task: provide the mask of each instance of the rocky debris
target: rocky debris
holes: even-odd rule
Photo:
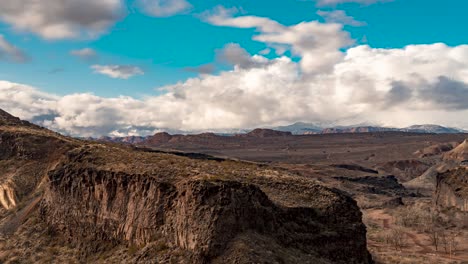
[[[462,142],[462,143],[452,150],[444,154],[443,159],[449,161],[461,162],[467,160],[468,160],[468,140],[466,140]]]
[[[434,201],[436,205],[442,208],[455,208],[462,212],[468,213],[468,168],[464,167],[461,167],[454,169],[437,175],[437,180],[436,191],[434,195]]]
[[[416,155],[420,158],[428,157],[433,156],[439,155],[443,153],[447,152],[453,149],[460,144],[458,143],[460,142],[450,142],[448,143],[443,143],[435,144],[425,148],[419,150],[414,153]]]
[[[394,175],[402,182],[409,181],[415,178],[420,176],[431,167],[430,165],[418,160],[410,159],[412,160],[402,160],[392,161],[377,165],[377,169],[386,173]]]

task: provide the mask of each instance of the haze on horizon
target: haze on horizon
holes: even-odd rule
[[[147,135],[161,128],[177,130],[222,130],[284,125],[296,122],[351,124],[364,123],[395,127],[402,127],[418,124],[437,124],[468,129],[468,37],[464,32],[468,19],[464,14],[468,4],[453,0],[444,2],[436,1],[321,0],[317,1],[235,1],[155,0],[50,0],[46,6],[34,0],[18,0],[0,2],[0,108],[14,115],[59,132],[75,136],[128,135]]]

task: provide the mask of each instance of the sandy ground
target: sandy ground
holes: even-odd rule
[[[381,238],[384,233],[396,226],[394,218],[381,209],[370,209],[363,211],[365,222],[368,227],[368,247],[375,259],[377,263],[468,263],[468,233],[465,229],[462,234],[458,239],[458,246],[451,256],[445,253],[440,247],[437,252],[431,244],[428,235],[408,228],[403,228],[405,239],[405,246],[400,250],[396,250],[393,246],[388,244]]]

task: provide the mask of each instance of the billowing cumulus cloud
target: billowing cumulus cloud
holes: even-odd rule
[[[299,62],[283,55],[273,59],[268,59],[258,54],[250,54],[237,44],[229,44],[218,52],[218,59],[233,65],[232,70],[224,71],[216,75],[205,74],[176,84],[160,88],[159,93],[141,98],[124,97],[104,98],[91,94],[73,94],[65,96],[56,96],[41,92],[38,88],[7,82],[0,82],[0,106],[16,115],[68,134],[84,136],[143,134],[151,133],[161,128],[179,130],[221,130],[233,128],[249,128],[290,123],[298,121],[318,122],[329,121],[344,124],[367,122],[399,127],[424,123],[434,123],[468,129],[468,71],[468,44],[452,47],[439,43],[428,45],[412,45],[399,49],[378,49],[365,45],[345,48],[353,42],[339,24],[323,24],[315,21],[286,26],[269,19],[250,16],[244,17],[232,17],[232,13],[221,11],[207,18],[212,23],[226,26],[256,28],[258,32],[253,38],[270,46],[281,45],[300,58]],[[128,76],[139,71],[130,67],[121,73],[122,68],[101,66],[95,68],[114,78]]]
[[[11,61],[18,63],[22,63],[26,62],[30,60],[29,56],[23,51],[8,41],[6,40],[4,36],[0,34],[0,59]]]
[[[105,75],[111,77],[111,78],[126,79],[130,78],[137,75],[143,75],[144,71],[138,67],[137,66],[129,65],[92,65],[91,67],[94,71],[96,73]]]
[[[185,0],[136,0],[136,4],[142,11],[148,15],[156,17],[165,17],[170,16],[187,11],[193,6]]]
[[[0,19],[7,23],[11,24],[16,30],[34,33],[46,39],[65,39],[85,37],[94,37],[104,32],[118,20],[122,18],[124,6],[123,0],[79,0],[47,0],[47,3],[36,0],[15,0],[13,1],[2,1],[0,11]]]
[[[253,37],[254,40],[270,44],[273,48],[276,44],[284,48],[285,46],[290,47],[294,54],[301,57],[301,67],[304,72],[321,74],[331,70],[337,62],[341,60],[343,55],[340,49],[350,45],[354,42],[350,38],[348,33],[342,30],[343,25],[335,23],[331,23],[323,24],[316,21],[304,22],[290,26],[285,26],[273,20],[267,18],[252,16],[233,16],[236,10],[228,9],[221,7],[217,7],[213,12],[205,15],[205,20],[215,25],[243,28],[255,28],[260,33]]]

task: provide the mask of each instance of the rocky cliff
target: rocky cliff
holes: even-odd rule
[[[468,213],[468,167],[459,167],[459,168],[442,173],[437,176],[437,182],[435,196],[435,204],[442,208],[454,208],[462,212]]]
[[[49,174],[50,187],[45,194],[41,211],[48,224],[67,236],[69,241],[91,253],[123,243],[144,246],[163,239],[169,250],[183,249],[189,252],[186,261],[193,263],[223,262],[246,257],[244,252],[235,250],[237,240],[244,236],[259,236],[285,251],[292,249],[298,252],[289,254],[272,252],[270,258],[281,259],[283,263],[291,263],[290,259],[294,257],[304,263],[315,263],[320,260],[324,263],[370,263],[371,259],[366,249],[365,228],[361,221],[361,215],[354,201],[346,196],[317,185],[312,186],[314,195],[307,199],[316,200],[306,207],[285,206],[270,199],[267,194],[273,186],[261,186],[260,181],[249,183],[241,173],[249,172],[251,177],[266,177],[253,168],[231,165],[229,173],[225,171],[222,179],[213,174],[226,170],[219,162],[205,161],[202,167],[206,168],[202,174],[199,168],[194,168],[189,159],[160,154],[136,153],[137,158],[128,157],[129,151],[101,146],[87,146],[69,153],[67,159]],[[184,169],[160,167],[168,160],[179,163]],[[249,257],[248,262],[266,261],[254,255]],[[127,166],[115,161],[123,158],[133,165]],[[290,190],[284,190],[282,195],[287,196]],[[102,153],[110,153],[102,159]]]

